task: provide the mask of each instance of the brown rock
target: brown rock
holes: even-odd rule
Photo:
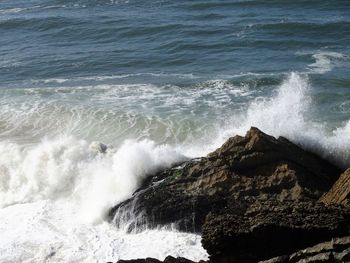
[[[303,248],[311,246],[321,242],[330,240],[334,237],[341,237],[350,233],[350,209],[336,206],[326,206],[321,203],[307,202],[289,202],[277,203],[272,201],[262,202],[258,202],[251,205],[243,215],[239,213],[234,209],[225,209],[218,213],[213,213],[209,214],[203,226],[202,241],[203,247],[207,250],[210,255],[210,260],[217,263],[232,262],[254,262],[271,258],[277,256],[282,256],[270,262],[297,262],[292,260],[292,258],[302,258],[297,254],[293,255],[289,261],[282,255],[290,254]],[[318,259],[325,258],[331,255],[330,250],[336,248],[342,251],[348,247],[348,243],[344,244],[343,248],[339,249],[340,241],[329,247],[325,245],[307,250],[309,257],[313,256],[313,249]]]
[[[320,201],[326,204],[339,204],[350,205],[350,169],[347,169],[340,177],[335,183],[329,191],[320,198]]]
[[[243,214],[250,205],[256,201],[275,200],[280,202],[289,201],[297,201],[318,200],[323,193],[328,191],[340,174],[339,169],[324,160],[309,152],[305,151],[282,137],[277,139],[262,132],[256,128],[250,128],[245,137],[239,136],[232,137],[218,149],[206,157],[185,162],[180,166],[160,172],[148,178],[141,189],[136,192],[132,198],[118,205],[111,210],[110,216],[118,226],[128,224],[129,230],[142,229],[142,226],[154,227],[160,225],[175,223],[180,230],[195,232],[200,232],[207,213],[219,211],[226,207],[233,208]]]

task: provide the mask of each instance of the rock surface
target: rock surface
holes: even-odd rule
[[[290,254],[300,249],[325,241],[329,240],[333,237],[341,237],[350,233],[350,209],[345,209],[340,206],[326,206],[320,203],[306,202],[288,202],[278,203],[271,201],[260,203],[256,203],[250,206],[243,215],[235,209],[225,209],[219,213],[213,213],[209,214],[203,227],[202,240],[203,247],[208,251],[212,262],[256,262],[260,260],[271,258],[278,255]]]
[[[331,241],[324,242],[308,248],[299,251],[290,255],[280,256],[269,260],[263,261],[258,262],[261,263],[293,263],[330,262],[350,262],[350,235],[345,237],[332,239]]]
[[[341,172],[333,165],[311,153],[305,151],[281,136],[277,139],[262,132],[256,128],[250,128],[245,137],[239,136],[232,137],[218,149],[206,157],[192,160],[181,165],[161,172],[148,178],[141,189],[136,192],[131,199],[127,200],[113,208],[110,212],[110,216],[118,226],[128,224],[128,230],[139,229],[143,226],[153,227],[173,223],[182,231],[200,232],[206,216],[210,212],[220,211],[226,207],[237,209],[243,213],[254,201],[275,200],[281,202],[286,201],[317,200],[324,192],[328,191]]]
[[[334,239],[331,246],[329,240],[350,235],[350,208],[348,204],[350,181],[350,169],[339,178],[340,169],[312,153],[306,151],[282,137],[277,139],[262,132],[256,128],[251,128],[244,137],[236,136],[231,138],[219,148],[206,157],[194,159],[148,177],[143,183],[142,187],[129,199],[111,209],[109,216],[118,227],[124,227],[129,231],[139,231],[146,227],[154,227],[172,224],[182,231],[202,232],[202,245],[208,252],[212,263],[257,262],[263,260],[271,262],[342,262],[349,257],[350,246],[345,239]],[[192,262],[185,259],[176,259],[169,257],[166,262]],[[130,261],[155,263],[160,261],[153,259]],[[326,241],[326,243],[304,250],[300,250]],[[341,242],[345,243],[339,248]]]
[[[350,206],[350,169],[347,169],[334,184],[330,191],[323,195],[320,199],[320,201],[326,204],[341,204],[345,205]]]
[[[194,262],[185,258],[180,257],[176,258],[175,258],[171,256],[167,256],[164,261],[162,261],[152,258],[141,259],[127,260],[119,260],[118,263],[194,263]]]

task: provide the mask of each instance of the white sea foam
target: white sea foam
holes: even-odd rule
[[[313,107],[310,84],[306,75],[292,73],[281,85],[274,96],[270,98],[260,97],[251,102],[246,111],[239,115],[234,116],[222,130],[213,144],[210,148],[214,148],[220,145],[229,137],[235,134],[239,134],[244,135],[247,130],[252,126],[258,127],[263,131],[276,137],[283,136],[305,148],[315,152],[344,168],[350,166],[350,120],[343,124],[343,126],[337,127],[330,133],[323,123],[316,122],[311,114],[311,108]]]
[[[175,230],[148,230],[138,234],[127,234],[122,230],[103,221],[107,210],[115,204],[131,195],[145,175],[184,159],[184,157],[174,149],[166,145],[158,145],[148,140],[137,141],[127,140],[118,149],[108,148],[105,154],[96,150],[96,143],[90,144],[86,141],[74,139],[73,137],[65,137],[52,140],[44,140],[36,146],[22,147],[14,143],[0,142],[0,149],[0,230],[2,234],[0,240],[0,261],[21,262],[102,262],[150,256],[161,259],[168,255],[183,256],[197,260],[208,257],[201,245],[199,236],[194,234],[180,233]]]
[[[115,262],[119,259],[129,259],[142,258],[149,256],[163,260],[167,255],[182,256],[195,260],[206,259],[207,255],[201,245],[201,239],[198,235],[162,229],[148,230],[138,234],[128,234],[105,222],[96,225],[88,224],[83,224],[76,220],[77,213],[74,205],[64,201],[52,201],[48,200],[31,203],[13,205],[0,210],[0,229],[1,233],[0,244],[0,262],[105,262]]]
[[[204,126],[208,125],[208,119],[217,119],[216,115],[222,117],[227,107],[236,108],[241,104],[237,104],[236,97],[245,100],[254,95],[254,91],[247,86],[237,86],[225,80],[214,80],[199,83],[190,87],[181,87],[173,85],[132,84],[114,85],[106,84],[71,87],[67,86],[55,87],[19,89],[0,89],[0,138],[24,141],[39,141],[43,136],[54,137],[61,135],[73,135],[79,138],[90,140],[101,140],[108,143],[119,144],[126,138],[151,138],[158,142],[182,142],[201,135]]]
[[[103,221],[106,211],[116,203],[130,196],[147,174],[183,159],[187,156],[194,157],[205,155],[219,146],[229,137],[238,134],[243,134],[252,126],[257,126],[265,132],[277,136],[284,136],[295,142],[324,156],[345,167],[350,164],[350,121],[330,131],[321,123],[316,122],[311,114],[313,105],[311,84],[306,75],[292,73],[280,86],[272,97],[257,96],[247,87],[237,87],[225,80],[213,80],[185,89],[173,86],[136,85],[102,86],[71,90],[67,88],[49,89],[5,90],[0,101],[1,112],[0,125],[3,139],[0,143],[0,213],[0,261],[29,262],[68,262],[115,261],[120,258],[151,257],[162,259],[167,255],[184,256],[195,260],[204,259],[208,256],[201,246],[199,236],[164,229],[152,230],[130,235]],[[124,133],[124,137],[136,138],[151,137],[144,132],[145,127],[150,130],[167,130],[153,134],[166,133],[169,138],[176,138],[171,144],[163,144],[161,136],[156,136],[157,142],[149,139],[122,140],[115,143],[114,149],[111,145],[103,155],[92,141],[71,136],[77,129],[90,131],[94,140],[103,137],[104,131],[121,134],[114,122],[127,123],[131,128]],[[122,109],[137,118],[118,119],[117,115],[106,122],[97,123],[100,128],[94,128],[101,111],[116,112]],[[27,132],[27,138],[33,138],[39,129],[38,138],[47,133],[47,138],[28,143],[13,138]],[[215,117],[222,118],[208,126],[195,122],[192,126],[185,122],[200,117],[214,121]],[[244,102],[236,111],[237,101],[255,96],[244,109]],[[154,116],[162,111],[173,117],[166,120],[161,113],[157,116],[158,122],[154,122]],[[64,129],[64,133],[59,135],[46,128],[51,126],[56,130]],[[149,119],[139,119],[137,113],[149,114]],[[72,105],[76,108],[64,110],[64,105]],[[185,136],[181,138],[175,129],[180,129]],[[177,116],[186,120],[176,121]],[[148,125],[136,125],[137,121]],[[95,105],[89,109],[88,103]]]
[[[75,78],[60,78],[40,79],[32,80],[32,83],[60,83],[58,84],[69,82],[91,81],[97,81],[114,80],[135,77],[147,77],[166,78],[173,77],[181,79],[196,79],[200,77],[194,75],[190,73],[186,74],[166,73],[135,73],[133,74],[117,74],[113,75],[97,76],[73,77]]]
[[[9,14],[18,13],[28,9],[26,8],[7,8],[5,9],[0,9],[0,14],[4,15]]]
[[[82,219],[94,222],[102,220],[107,209],[126,198],[134,191],[143,177],[148,174],[154,172],[158,169],[166,167],[177,161],[185,159],[182,155],[167,145],[157,145],[153,142],[148,140],[138,141],[126,141],[116,150],[109,148],[105,154],[94,151],[85,140],[77,140],[71,137],[64,137],[54,140],[45,140],[36,146],[26,150],[14,143],[0,143],[0,170],[1,174],[0,195],[0,206],[3,207],[19,203],[24,203],[45,200],[55,200],[66,199],[76,203],[82,215]]]
[[[345,58],[346,57],[342,54],[337,52],[332,52],[328,51],[330,52],[319,52],[311,56],[315,59],[315,62],[309,65],[309,69],[310,68],[312,73],[323,74],[332,70],[337,63],[339,61]]]

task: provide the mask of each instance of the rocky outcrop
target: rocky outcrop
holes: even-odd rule
[[[185,258],[180,257],[176,258],[172,257],[173,256],[168,256],[162,261],[152,258],[141,259],[129,260],[119,260],[118,263],[194,263],[194,262]]]
[[[339,206],[326,206],[320,203],[306,202],[285,202],[281,203],[273,201],[252,204],[243,215],[235,209],[229,208],[225,209],[218,213],[213,213],[209,214],[203,227],[202,240],[203,247],[207,250],[210,255],[211,262],[244,262],[248,263],[271,258],[275,256],[290,254],[300,249],[314,245],[323,241],[329,240],[333,237],[341,237],[350,233],[350,209],[345,209]]]
[[[277,139],[262,132],[256,128],[250,128],[245,137],[239,136],[232,137],[221,147],[206,157],[195,159],[149,177],[131,199],[127,200],[113,208],[110,212],[110,216],[118,226],[127,224],[128,230],[139,229],[143,226],[153,227],[159,225],[176,224],[179,229],[185,231],[200,232],[208,212],[219,213],[225,209],[234,210],[243,216],[254,203],[272,200],[279,202],[307,201],[319,199],[321,195],[329,189],[338,177],[340,171],[333,165],[311,153],[304,150],[282,137]]]
[[[344,172],[332,187],[329,192],[323,195],[320,199],[320,201],[326,204],[341,204],[345,205],[350,206],[350,169],[349,169]]]
[[[317,262],[321,263],[323,262],[327,263],[336,262],[350,262],[350,235],[345,237],[332,239],[332,240],[315,245],[315,246],[304,249],[290,255],[279,256],[269,260],[263,261],[258,262],[260,263],[306,263]]]

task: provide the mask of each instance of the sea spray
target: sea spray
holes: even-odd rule
[[[96,150],[95,143],[69,135],[56,136],[28,144],[7,140],[0,142],[1,203],[0,226],[5,239],[1,239],[1,260],[13,258],[17,261],[31,260],[38,261],[50,257],[52,262],[77,260],[88,262],[94,259],[104,261],[127,258],[151,256],[162,259],[168,254],[185,256],[191,259],[198,260],[207,256],[200,244],[200,237],[192,234],[179,233],[175,230],[155,229],[147,229],[136,234],[126,234],[127,227],[118,228],[103,221],[108,209],[117,203],[131,196],[145,176],[185,159],[184,156],[193,157],[203,156],[221,145],[227,138],[236,134],[244,134],[250,126],[257,126],[262,130],[275,136],[283,136],[344,166],[349,163],[349,138],[350,127],[348,121],[344,126],[334,129],[332,133],[327,133],[323,125],[314,121],[309,111],[313,107],[312,92],[313,87],[307,75],[291,73],[275,91],[271,97],[259,97],[247,103],[246,110],[238,114],[233,110],[231,119],[217,129],[208,132],[202,129],[202,136],[172,144],[164,144],[147,139],[126,140],[113,146],[109,143],[105,153]],[[236,86],[219,86],[213,98],[220,98],[219,92],[228,92]],[[210,97],[208,88],[196,100],[191,99],[188,105]],[[168,242],[170,246],[158,245],[161,241]],[[223,82],[215,81],[213,85],[222,85]],[[160,247],[156,252],[148,247]],[[157,238],[150,241],[150,236],[157,236]],[[230,97],[223,97],[228,102]],[[175,125],[172,121],[167,125]],[[141,244],[135,240],[143,240]],[[248,94],[240,93],[242,97]],[[11,110],[6,112],[11,116]]]
[[[93,151],[87,141],[76,139],[72,137],[65,137],[52,140],[44,140],[36,146],[30,149],[24,149],[13,143],[0,143],[0,157],[1,185],[0,198],[2,207],[14,204],[42,200],[50,200],[67,199],[73,202],[77,202],[77,207],[83,211],[82,218],[86,220],[102,220],[109,207],[130,196],[145,176],[162,168],[168,167],[172,164],[185,158],[177,151],[166,145],[157,145],[153,142],[148,140],[137,141],[127,140],[117,149],[110,148],[104,153]]]
[[[344,123],[343,126],[337,128],[330,132],[326,128],[323,123],[316,122],[311,114],[311,110],[314,104],[311,91],[312,87],[307,75],[303,74],[291,73],[283,82],[277,90],[274,96],[269,98],[259,97],[252,101],[244,113],[234,117],[221,131],[215,143],[217,147],[224,142],[227,138],[235,134],[243,134],[252,126],[257,127],[263,131],[276,137],[283,136],[298,144],[303,148],[309,150],[318,154],[343,168],[345,168],[350,165],[350,141],[349,137],[350,129],[350,120]]]
[[[148,256],[163,259],[168,255],[183,256],[196,260],[207,258],[206,253],[201,246],[199,235],[188,233],[180,233],[173,229],[161,229],[147,230],[134,234],[129,234],[123,229],[103,221],[109,208],[131,195],[145,176],[158,170],[167,167],[176,162],[184,160],[184,156],[168,145],[158,145],[149,140],[127,140],[119,148],[108,147],[104,153],[96,150],[96,143],[91,144],[83,140],[78,140],[73,137],[62,137],[51,140],[47,139],[36,145],[28,148],[12,143],[0,143],[1,198],[0,221],[2,236],[0,240],[0,260],[20,262],[28,260],[35,262],[70,262],[74,261],[85,262],[102,262]],[[151,250],[155,246],[158,250]]]

